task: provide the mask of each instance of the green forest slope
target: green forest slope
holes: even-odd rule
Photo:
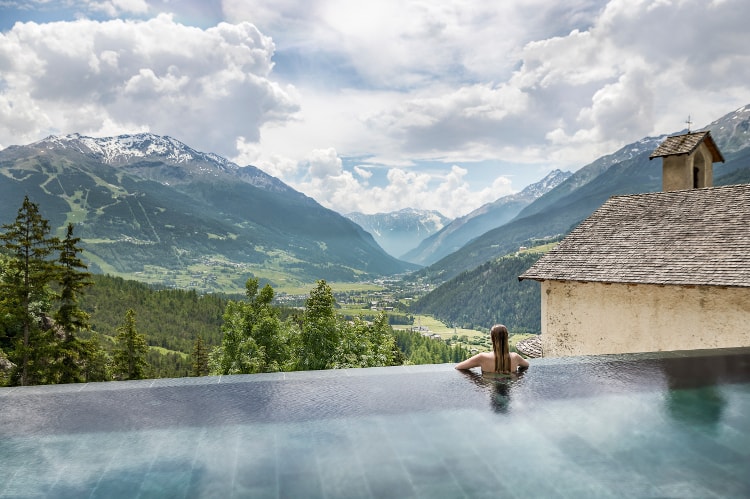
[[[485,329],[496,323],[504,323],[511,332],[521,333],[526,332],[539,333],[541,318],[540,305],[540,284],[535,281],[525,280],[519,282],[518,276],[536,262],[551,245],[546,245],[491,260],[472,270],[463,272],[435,289],[413,304],[413,312],[431,315],[447,324],[454,324],[458,327],[473,329]]]

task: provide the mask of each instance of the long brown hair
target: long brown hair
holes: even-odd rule
[[[505,325],[497,324],[491,328],[491,337],[495,359],[495,372],[509,374],[511,371],[511,361],[509,352],[508,331]]]

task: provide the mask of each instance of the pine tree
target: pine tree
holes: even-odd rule
[[[83,381],[88,382],[110,381],[112,379],[109,371],[109,367],[111,360],[106,352],[101,345],[98,334],[94,333],[88,340],[79,340],[83,353],[80,360],[80,368]]]
[[[192,375],[197,377],[200,376],[205,376],[209,374],[209,361],[208,352],[201,337],[199,335],[195,341],[192,356]]]
[[[301,335],[301,350],[299,360],[299,369],[304,370],[326,369],[332,367],[341,338],[341,332],[335,310],[336,303],[331,287],[323,280],[319,280],[315,289],[311,291],[310,295],[306,302]]]
[[[148,347],[145,337],[137,332],[135,325],[135,313],[133,309],[128,309],[126,313],[124,322],[122,326],[118,328],[118,333],[116,339],[117,346],[113,358],[113,373],[117,379],[142,379],[146,377],[148,366],[146,359]]]
[[[43,328],[49,311],[51,294],[47,285],[54,279],[55,265],[47,259],[57,248],[60,240],[50,236],[49,222],[41,216],[37,205],[26,196],[14,223],[2,226],[5,231],[0,237],[9,256],[3,277],[0,281],[0,306],[5,316],[5,335],[11,344],[8,354],[16,366],[12,381],[24,385],[53,381],[49,369],[54,354],[56,337],[54,328]]]
[[[60,372],[59,383],[81,382],[85,380],[84,366],[92,361],[89,357],[96,354],[94,343],[88,344],[83,342],[76,336],[76,332],[89,329],[89,315],[79,307],[79,297],[87,286],[91,285],[90,274],[85,272],[86,266],[78,256],[82,250],[78,245],[80,238],[73,237],[73,224],[68,224],[65,238],[60,245],[60,253],[58,259],[58,277],[60,306],[54,317],[57,324],[62,330],[64,335],[59,354],[60,358],[59,367]]]

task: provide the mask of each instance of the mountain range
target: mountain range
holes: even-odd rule
[[[68,222],[76,223],[76,236],[82,238],[83,256],[93,272],[133,277],[148,282],[214,291],[241,291],[247,278],[253,276],[279,286],[309,283],[319,279],[351,281],[373,276],[398,274],[418,268],[386,253],[369,234],[358,225],[253,166],[241,167],[215,154],[199,152],[174,139],[146,133],[96,139],[79,135],[51,136],[29,145],[12,146],[0,151],[0,209],[3,224],[10,224],[25,195],[40,207],[41,214],[59,234]]]
[[[50,137],[28,145],[12,146],[0,151],[0,223],[10,223],[27,194],[59,235],[68,222],[76,223],[76,236],[83,238],[84,256],[92,271],[135,278],[142,281],[209,291],[239,291],[251,275],[281,288],[306,285],[317,279],[354,281],[376,276],[410,273],[408,278],[439,285],[494,259],[544,240],[555,240],[568,232],[612,195],[655,191],[661,188],[661,163],[648,157],[667,135],[640,139],[571,173],[556,171],[516,195],[503,197],[464,217],[449,222],[439,214],[409,210],[353,220],[331,210],[253,166],[239,166],[215,154],[199,152],[172,138],[148,134],[93,138],[76,134]],[[714,165],[714,185],[750,182],[750,106],[745,106],[707,125],[727,162]],[[414,246],[399,259],[384,250],[402,251],[376,239],[398,234]]]

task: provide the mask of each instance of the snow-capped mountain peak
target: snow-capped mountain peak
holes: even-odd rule
[[[554,188],[568,178],[571,174],[571,172],[556,169],[552,171],[539,181],[529,185],[522,190],[520,194],[525,197],[530,197],[537,198]]]
[[[200,152],[169,136],[161,136],[150,133],[142,133],[109,137],[95,138],[75,133],[63,136],[50,136],[36,143],[37,146],[49,148],[57,147],[62,148],[69,148],[85,154],[93,155],[105,163],[116,166],[130,163],[141,158],[157,158],[167,164],[176,165],[197,161],[212,164],[222,170],[233,170],[239,168],[236,164],[216,154]]]

